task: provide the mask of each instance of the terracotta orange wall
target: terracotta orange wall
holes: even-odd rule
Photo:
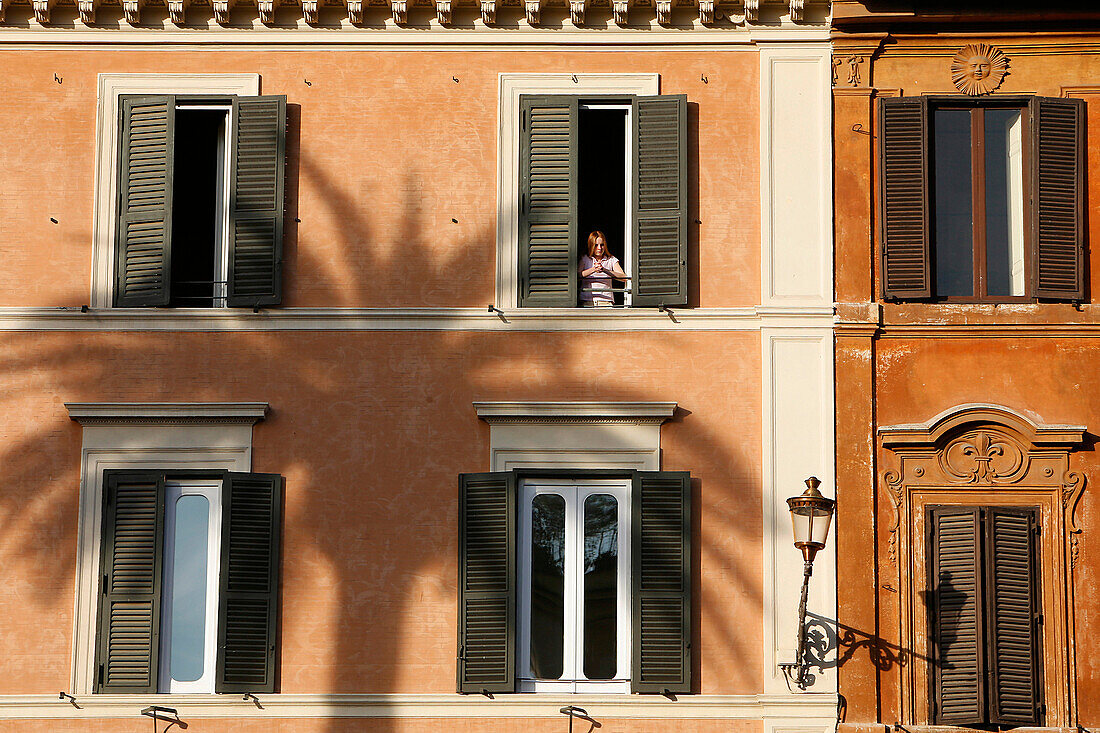
[[[663,468],[690,471],[695,479],[698,637],[693,646],[702,693],[761,692],[762,580],[760,496],[760,345],[758,333],[487,334],[483,333],[281,333],[226,334],[29,333],[5,336],[0,358],[0,477],[0,584],[0,694],[51,693],[69,687],[81,429],[67,418],[64,401],[268,401],[273,412],[254,429],[254,470],[283,473],[287,480],[282,607],[281,682],[282,692],[453,692],[455,675],[457,473],[489,470],[489,427],[475,417],[474,400],[676,400],[688,414],[662,427]]]
[[[284,305],[291,306],[482,306],[494,300],[496,211],[498,74],[502,72],[659,72],[661,93],[687,94],[694,123],[690,133],[692,222],[691,288],[699,305],[711,306],[751,305],[759,300],[758,65],[756,50],[618,52],[276,50],[253,48],[246,50],[24,50],[0,52],[0,97],[19,103],[0,105],[0,234],[0,306],[60,306],[89,302],[98,73],[259,73],[263,94],[286,94],[289,103],[288,180]]]

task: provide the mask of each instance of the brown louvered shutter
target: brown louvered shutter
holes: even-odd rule
[[[883,295],[885,299],[904,299],[927,298],[931,296],[930,234],[931,212],[927,99],[919,97],[881,98],[879,105],[881,272]]]
[[[990,672],[990,723],[1009,726],[1041,724],[1040,648],[1038,622],[1039,617],[1036,526],[1036,514],[1033,509],[992,508],[986,510],[987,518],[986,554],[987,560],[987,627],[991,636],[987,644]]]
[[[1084,197],[1085,175],[1085,101],[1078,99],[1033,97],[1030,104],[1033,145],[1032,151],[1033,187],[1031,213],[1036,297],[1064,300],[1083,300],[1084,291],[1085,205]]]
[[[631,303],[638,306],[683,305],[687,304],[687,240],[688,228],[687,141],[687,95],[665,95],[653,97],[639,97],[634,99],[634,170],[632,259],[634,266]]]
[[[983,724],[986,708],[986,694],[984,682],[982,594],[980,509],[973,507],[942,507],[932,510],[931,521],[933,658],[932,663],[933,716],[935,724],[958,725]]]
[[[515,578],[516,568],[515,547],[516,481],[512,472],[460,474],[459,535],[459,594],[457,688],[460,693],[492,693],[513,692],[515,688]]]
[[[219,604],[218,646],[215,692],[276,692],[276,643],[278,628],[282,498],[285,480],[277,474],[226,473],[222,490],[222,523]]]
[[[690,474],[686,472],[639,472],[635,473],[632,489],[632,659],[631,688],[633,692],[664,693],[692,693],[691,635],[691,521]]]
[[[285,96],[235,97],[233,103],[234,137],[231,160],[232,182],[230,197],[228,305],[232,307],[248,307],[278,305],[281,301],[283,236],[286,104]]]
[[[101,591],[97,648],[96,692],[113,693],[156,693],[159,645],[161,573],[163,557],[163,522],[164,480],[162,475],[127,471],[108,471],[104,473],[105,501],[101,549]]]
[[[121,96],[120,112],[119,185],[116,249],[114,306],[119,307],[164,306],[169,302],[172,215],[175,97],[163,96]]]
[[[520,305],[534,307],[572,307],[578,305],[578,99],[573,96],[536,96],[522,95],[520,100],[522,127],[521,132],[519,246]]]

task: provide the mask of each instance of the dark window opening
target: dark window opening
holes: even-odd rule
[[[600,230],[606,236],[609,254],[617,258],[626,275],[631,275],[628,259],[627,184],[628,178],[627,167],[628,115],[625,105],[586,105],[582,103],[579,111],[578,138],[579,175],[578,228],[578,253],[581,258],[587,253],[588,236],[593,231]],[[629,281],[612,280],[613,289],[621,291],[629,286]],[[623,292],[615,292],[614,305],[624,305],[626,301]],[[579,287],[585,288],[583,278]]]
[[[176,110],[172,217],[170,305],[186,307],[211,307],[224,305],[224,282],[222,217],[224,212],[225,132],[228,110],[218,109],[192,109],[181,107]]]

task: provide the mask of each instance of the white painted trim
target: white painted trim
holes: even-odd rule
[[[677,402],[474,402],[473,404],[479,418],[492,422],[562,421],[589,420],[596,422],[636,422],[640,420],[656,420],[663,422],[673,416],[677,407]]]
[[[802,45],[760,46],[760,189],[762,302],[766,305],[793,305],[820,306],[832,303],[833,254],[831,50],[829,43],[811,43]],[[779,71],[783,67],[796,80],[792,82]]]
[[[94,417],[76,418],[83,425],[76,571],[71,690],[75,695],[89,695],[93,689],[100,543],[103,497],[103,471],[111,469],[144,469],[154,471],[189,469],[208,469],[246,472],[250,470],[252,427],[260,403],[246,403],[249,407],[218,405],[196,406],[191,416],[181,415],[184,405],[171,405],[173,414],[160,420],[149,416],[167,411],[165,403],[131,404],[117,405],[114,411],[126,416],[113,418]],[[112,411],[107,404],[72,403],[69,410],[103,415]],[[236,413],[232,419],[224,421],[209,414],[227,412]],[[239,414],[247,410],[253,414],[242,419]],[[132,420],[134,414],[147,417]],[[0,718],[3,714],[3,705],[0,701]]]
[[[0,307],[0,331],[117,331],[140,332],[176,331],[199,332],[338,331],[571,331],[746,331],[785,327],[832,327],[833,310],[832,306],[771,308],[753,307],[729,308],[672,309],[673,316],[649,308],[619,309],[544,308],[505,309],[502,316],[482,308],[408,308],[402,309],[346,308],[278,308],[254,313],[249,309],[224,308],[174,309],[130,309],[94,308],[83,314],[79,308],[22,308]]]
[[[621,74],[565,73],[501,73],[499,77],[497,213],[497,247],[496,304],[500,309],[515,309],[518,305],[519,191],[520,163],[520,94],[656,95],[659,88],[659,75],[654,73]]]
[[[100,73],[98,77],[98,100],[96,138],[95,197],[93,213],[92,267],[90,305],[96,308],[108,308],[112,302],[114,255],[116,227],[118,144],[118,97],[122,94],[197,94],[255,96],[259,94],[260,78],[258,74],[195,74],[173,73],[144,74],[126,73]]]
[[[481,696],[450,694],[258,694],[262,710],[240,695],[199,694],[191,695],[76,695],[77,709],[56,695],[0,695],[0,719],[129,719],[140,723],[139,710],[152,702],[177,709],[182,720],[197,718],[487,718],[561,718],[560,706],[578,704],[575,694],[519,693],[486,698]],[[584,708],[598,719],[710,719],[755,720],[772,718],[793,719],[805,724],[819,718],[823,724],[812,733],[823,733],[834,726],[837,701],[836,694],[718,695],[680,695],[675,702],[660,696],[622,695],[613,693],[584,695]]]
[[[188,422],[239,422],[251,425],[265,418],[269,405],[264,402],[243,402],[239,403],[64,403],[71,419],[85,425],[113,423],[120,424],[140,422],[154,422],[160,424],[171,424],[175,421]]]

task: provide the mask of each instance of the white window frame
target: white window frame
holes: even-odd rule
[[[162,95],[258,96],[260,92],[260,76],[256,74],[99,74],[96,138],[95,203],[93,211],[92,263],[90,305],[95,308],[113,308],[115,252],[118,213],[117,209],[119,150],[119,96],[124,95]]]
[[[630,531],[631,508],[630,504],[631,484],[629,479],[589,479],[533,478],[523,480],[520,487],[521,509],[518,535],[519,549],[518,648],[517,687],[520,692],[612,693],[629,691],[631,638]],[[530,673],[531,520],[533,498],[547,494],[563,496],[566,504],[565,527],[566,562],[564,585],[564,607],[565,611],[563,673],[562,680],[542,680],[533,678]],[[586,498],[596,494],[609,494],[618,502],[618,565],[616,595],[616,674],[612,680],[591,681],[584,678],[582,656],[584,641],[583,603],[583,508]]]
[[[624,95],[653,96],[659,94],[659,75],[655,73],[621,74],[574,74],[500,73],[498,144],[498,183],[496,306],[502,309],[514,309],[519,307],[519,212],[521,95],[565,94],[591,96],[609,96]]]

